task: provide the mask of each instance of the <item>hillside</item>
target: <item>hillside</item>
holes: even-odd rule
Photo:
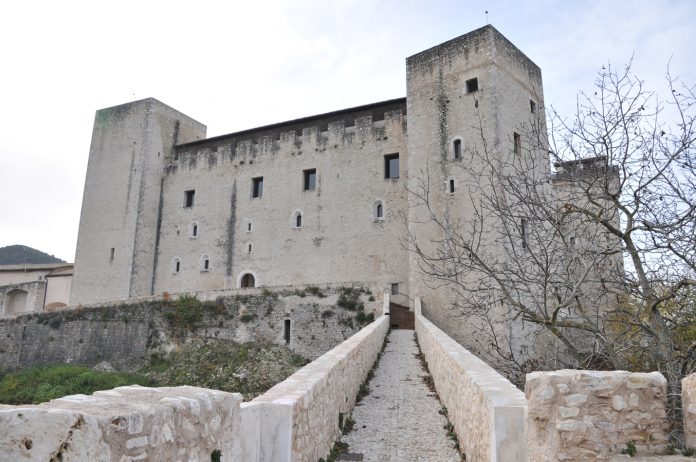
[[[36,249],[22,245],[12,245],[0,248],[0,265],[36,264],[53,263],[65,263],[65,261]]]

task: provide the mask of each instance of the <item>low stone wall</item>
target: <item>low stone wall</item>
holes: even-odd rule
[[[416,330],[421,351],[426,360],[442,403],[447,407],[449,419],[454,426],[461,447],[468,461],[515,462],[527,461],[527,441],[526,436],[527,404],[523,393],[497,372],[448,336],[422,315],[420,299],[415,298]]]
[[[696,373],[690,375],[682,380],[682,396],[683,416],[685,443],[688,448],[696,448]]]
[[[627,446],[628,441],[634,441],[639,454],[664,454],[668,443],[669,423],[666,417],[666,379],[659,373],[632,373],[621,371],[592,371],[563,370],[548,372],[536,372],[526,375],[526,395],[529,406],[529,450],[530,460],[542,462],[567,461],[609,460]]]
[[[340,432],[339,421],[341,414],[347,415],[354,406],[357,393],[381,350],[389,325],[388,316],[382,316],[336,347],[251,402],[242,404],[243,448],[243,461],[248,462],[314,462],[327,455]]]
[[[213,452],[219,451],[222,462],[241,461],[240,426],[240,412],[241,394],[192,387],[154,388],[131,386],[96,392],[92,396],[79,395],[69,396],[36,406],[0,406],[0,461],[59,461],[123,462],[144,460],[163,461],[209,461]]]

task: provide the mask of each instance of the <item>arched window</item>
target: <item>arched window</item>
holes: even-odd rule
[[[180,272],[181,266],[181,260],[179,257],[175,257],[172,261],[172,273],[176,274]]]
[[[302,222],[302,212],[301,210],[297,210],[293,212],[292,219],[292,226],[294,229],[298,229],[302,228],[303,223]]]
[[[192,222],[190,226],[190,236],[193,237],[197,237],[198,233],[198,226],[197,222]]]
[[[461,139],[455,139],[453,142],[453,156],[455,160],[461,159],[462,153],[462,143]]]
[[[15,289],[7,293],[8,300],[7,304],[6,313],[11,314],[27,311],[26,303],[27,301],[28,292],[24,290],[19,289]]]
[[[384,220],[384,206],[382,201],[378,200],[373,203],[373,220],[376,221],[380,221]]]
[[[200,271],[205,272],[209,271],[210,267],[210,260],[208,256],[207,255],[203,255],[200,260]]]
[[[240,284],[241,289],[242,288],[251,288],[255,287],[255,280],[254,276],[250,273],[247,273],[242,276]]]

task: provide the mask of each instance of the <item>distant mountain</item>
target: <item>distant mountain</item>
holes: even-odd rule
[[[0,265],[40,264],[51,263],[65,263],[65,261],[31,247],[20,245],[13,245],[0,248]]]

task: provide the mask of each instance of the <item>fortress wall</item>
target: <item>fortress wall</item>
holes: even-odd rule
[[[291,333],[288,347],[294,352],[308,359],[315,359],[355,333],[360,329],[355,312],[336,307],[338,288],[322,288],[323,298],[308,294],[296,295],[295,289],[274,292],[252,289],[224,295],[216,292],[210,303],[202,308],[203,318],[193,331],[183,331],[167,319],[166,314],[173,311],[173,299],[166,303],[161,300],[141,301],[131,304],[115,304],[92,307],[71,308],[51,313],[28,314],[0,321],[0,363],[11,369],[46,364],[73,363],[91,367],[105,360],[118,370],[136,370],[145,365],[150,354],[168,351],[189,338],[208,338],[239,342],[260,341],[285,345],[284,332],[285,320],[290,320]],[[367,293],[361,295],[367,313],[381,312],[381,294],[377,294],[375,301],[369,302]],[[243,314],[247,315],[244,322],[240,319]]]
[[[542,462],[601,460],[610,460],[624,449],[629,441],[633,441],[639,455],[664,454],[669,440],[670,425],[666,416],[666,380],[659,372],[647,373],[631,373],[623,371],[593,371],[562,370],[549,372],[534,372],[527,375],[526,395],[529,405],[529,448],[530,460]]]
[[[403,111],[397,109],[383,114],[384,120],[372,121],[372,115],[357,115],[351,121],[326,119],[325,124],[272,133],[262,137],[263,129],[247,135],[234,135],[177,147],[177,159],[168,169],[164,180],[162,216],[155,293],[239,287],[241,276],[248,272],[254,275],[257,285],[323,284],[338,281],[364,280],[384,289],[392,283],[399,283],[401,292],[407,293],[407,256],[401,247],[400,238],[404,235],[405,225],[400,215],[406,208],[405,184],[407,180],[406,123]],[[400,155],[400,179],[384,179],[384,156],[393,153]],[[303,190],[303,170],[316,169],[316,188],[309,191]],[[263,197],[252,198],[252,178],[263,177]],[[374,220],[374,203],[379,200],[384,204],[384,220]],[[184,208],[184,193],[195,189],[194,207]],[[295,227],[295,213],[302,213],[302,228]],[[180,273],[174,274],[174,257],[181,259]],[[209,258],[209,270],[205,271],[202,264],[204,254]],[[191,231],[194,221],[197,225],[197,237]]]
[[[695,373],[688,376],[682,380],[682,404],[684,423],[685,446],[689,448],[696,448],[696,373]]]
[[[244,428],[243,460],[253,462],[314,462],[328,454],[336,439],[340,434],[339,419],[353,408],[358,391],[381,350],[389,325],[388,315],[381,317],[341,344],[250,402],[242,405],[242,425],[249,428]]]
[[[483,461],[527,462],[527,403],[523,393],[496,371],[456,342],[424,317],[421,312],[420,299],[416,299],[415,303],[417,339],[422,353],[426,360],[442,404],[447,407],[448,416],[453,425],[461,447],[468,460]]]
[[[0,426],[3,430],[0,440],[0,459],[4,461],[45,460],[105,462],[150,460],[165,461],[188,460],[209,461],[215,451],[225,461],[241,461],[240,426],[240,405],[242,398],[240,394],[186,386],[154,388],[127,386],[105,391],[97,391],[92,396],[80,395],[68,396],[36,406],[0,406]]]

